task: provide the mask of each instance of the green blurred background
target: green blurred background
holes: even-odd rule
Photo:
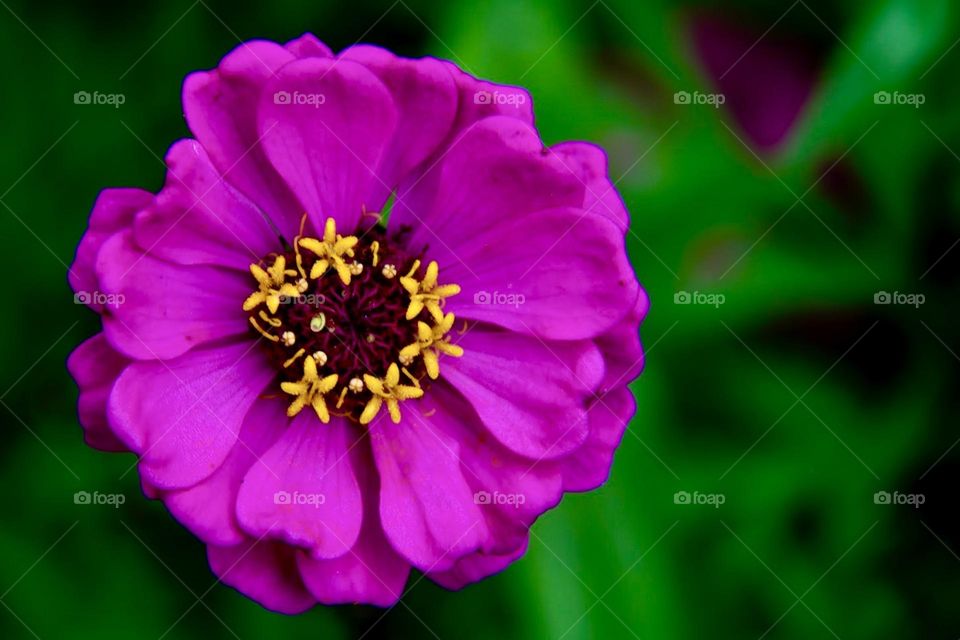
[[[734,2],[609,0],[325,2],[0,2],[0,118],[4,131],[0,168],[0,235],[7,260],[0,354],[4,443],[0,455],[4,505],[0,547],[0,638],[514,637],[519,638],[956,638],[960,633],[960,530],[956,522],[958,325],[956,297],[960,260],[960,119],[957,115],[960,9],[947,0]],[[528,555],[504,573],[454,594],[420,579],[393,610],[322,606],[294,619],[270,613],[213,580],[202,545],[140,491],[131,456],[100,453],[84,446],[75,416],[76,391],[63,366],[70,349],[98,329],[94,314],[73,303],[64,275],[98,190],[111,185],[159,189],[165,173],[159,159],[174,140],[187,135],[179,101],[181,79],[192,70],[211,67],[242,40],[259,37],[283,41],[310,30],[337,50],[358,41],[380,44],[404,55],[446,57],[479,76],[531,88],[539,128],[546,143],[579,138],[603,144],[632,216],[629,253],[654,303],[641,332],[649,355],[646,371],[633,386],[640,408],[618,452],[611,480],[595,493],[568,496],[534,526]],[[122,107],[75,105],[72,94],[80,90],[125,94]],[[79,490],[125,494],[120,508],[74,505]],[[923,305],[875,304],[876,293],[923,294]],[[876,504],[877,491],[923,497],[923,506]]]

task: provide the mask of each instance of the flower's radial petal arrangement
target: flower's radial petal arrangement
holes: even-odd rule
[[[80,389],[79,418],[91,447],[135,453],[145,494],[163,501],[174,516],[208,546],[209,565],[222,581],[273,610],[296,614],[318,603],[365,603],[389,607],[401,596],[411,568],[453,590],[502,570],[526,552],[529,526],[568,491],[588,491],[604,483],[635,404],[628,386],[644,366],[638,330],[649,304],[625,256],[628,215],[608,176],[605,154],[594,145],[572,142],[546,148],[533,125],[531,95],[519,88],[482,82],[443,60],[400,58],[378,47],[357,46],[335,54],[310,34],[286,44],[248,41],[226,56],[215,70],[193,73],[183,84],[184,111],[193,138],[175,142],[166,156],[167,181],[156,195],[136,189],[106,189],[96,202],[69,276],[75,291],[96,291],[102,331],[76,348],[67,364]]]

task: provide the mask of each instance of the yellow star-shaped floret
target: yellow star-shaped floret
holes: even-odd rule
[[[430,378],[436,380],[439,376],[439,354],[444,353],[456,357],[461,357],[465,351],[459,346],[450,344],[448,333],[452,328],[455,318],[453,313],[447,313],[441,320],[431,328],[428,324],[422,321],[418,321],[418,334],[417,341],[403,348],[399,354],[401,358],[413,358],[422,354],[425,367]]]
[[[296,276],[296,271],[286,269],[286,259],[282,256],[278,256],[271,267],[264,269],[256,264],[250,264],[250,271],[258,283],[259,288],[246,299],[243,304],[243,311],[250,311],[265,302],[271,313],[276,313],[283,297],[296,297],[301,293],[295,285],[285,281],[287,276]]]
[[[308,404],[312,406],[321,422],[328,423],[331,418],[325,400],[324,395],[333,389],[337,382],[339,375],[333,374],[321,378],[318,374],[315,358],[307,357],[304,361],[304,375],[300,382],[283,382],[280,387],[285,393],[297,396],[287,409],[287,415],[291,417],[295,416]]]
[[[414,276],[420,265],[420,261],[416,260],[406,276],[400,278],[400,282],[403,287],[412,297],[406,312],[406,319],[410,320],[416,317],[425,307],[437,323],[441,323],[443,319],[443,314],[440,303],[446,298],[458,294],[461,290],[460,286],[455,284],[443,285],[438,285],[438,275],[439,269],[436,261],[431,261],[428,266],[424,278],[418,281]]]
[[[352,258],[354,254],[353,249],[358,242],[358,238],[354,236],[342,236],[336,233],[336,224],[334,218],[328,218],[325,224],[323,239],[303,238],[299,241],[300,246],[316,254],[319,258],[312,266],[309,274],[311,279],[316,279],[323,275],[330,267],[334,268],[344,285],[349,285],[351,280],[350,264],[345,261],[344,256]]]
[[[423,397],[423,390],[418,386],[400,384],[400,373],[397,364],[393,363],[389,367],[386,377],[381,379],[368,374],[363,375],[364,385],[373,395],[367,403],[360,417],[360,423],[365,425],[370,423],[377,414],[385,401],[391,418],[394,423],[399,423],[401,417],[399,407],[399,401]]]

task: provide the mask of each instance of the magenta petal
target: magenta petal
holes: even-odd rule
[[[235,443],[248,410],[275,373],[266,363],[254,343],[246,341],[238,344],[198,349],[170,361],[136,362],[127,367],[118,379],[110,396],[108,408],[110,423],[118,437],[133,451],[140,455],[139,472],[152,485],[165,489],[188,487],[209,476],[219,468]]]
[[[410,572],[410,565],[394,551],[384,536],[379,516],[378,501],[379,484],[367,443],[360,443],[350,451],[362,490],[363,500],[363,521],[360,535],[352,548],[340,557],[326,560],[316,559],[305,553],[299,553],[297,558],[302,578],[306,586],[319,602],[326,604],[343,604],[347,603],[368,604],[384,607],[392,606],[399,600]]]
[[[532,212],[559,207],[580,207],[584,201],[584,186],[559,159],[546,151],[535,130],[520,120],[503,117],[491,117],[476,123],[454,142],[443,158],[415,183],[402,185],[390,221],[391,229],[412,226],[409,243],[411,247],[438,247],[455,255],[471,245],[474,237]],[[444,262],[445,266],[457,261],[454,257]]]
[[[446,380],[463,394],[473,407],[488,430],[510,450],[533,459],[550,459],[569,453],[584,441],[588,432],[586,405],[603,374],[603,363],[598,349],[589,342],[545,343],[536,338],[477,326],[465,334],[458,342],[466,351],[465,357],[441,359],[441,373]]]
[[[398,112],[397,129],[377,170],[381,180],[376,183],[373,210],[378,210],[400,180],[438,150],[439,145],[448,136],[457,112],[457,88],[445,64],[433,58],[411,59],[399,57],[382,48],[360,44],[340,52],[340,58],[363,64],[381,80],[390,92]]]
[[[103,305],[95,300],[92,294],[99,291],[98,281],[95,270],[97,256],[103,244],[114,234],[130,226],[136,213],[150,204],[153,197],[151,193],[138,189],[105,189],[98,196],[91,214],[88,228],[79,244],[74,261],[68,273],[68,279],[71,287],[78,295],[78,299],[97,311],[102,311]]]
[[[629,422],[636,410],[636,403],[630,389],[626,387],[619,387],[605,394],[591,406],[588,414],[589,426],[589,433],[583,445],[568,456],[558,461],[563,477],[563,487],[565,491],[588,491],[597,488],[607,480],[612,466],[614,453],[621,441]]]
[[[379,179],[375,172],[396,126],[397,115],[389,91],[373,73],[361,65],[343,60],[332,61],[320,58],[304,58],[284,66],[268,83],[260,99],[258,115],[261,144],[274,167],[284,179],[303,205],[315,228],[323,229],[326,217],[335,217],[343,234],[355,230],[363,210],[374,211],[380,205],[373,200],[375,190],[380,188]]]
[[[301,581],[295,558],[295,549],[279,543],[249,539],[242,544],[228,547],[208,546],[208,559],[211,569],[223,583],[258,602],[268,609],[285,614],[298,614],[307,610],[315,604],[315,600],[306,589]]]
[[[237,501],[237,517],[244,530],[256,537],[270,536],[307,549],[317,558],[333,558],[347,553],[357,540],[362,520],[362,502],[355,470],[348,454],[356,439],[356,428],[340,418],[333,418],[329,424],[322,424],[312,409],[308,408],[292,420],[283,435],[251,468],[244,479]]]
[[[464,478],[459,465],[459,445],[456,440],[422,420],[403,419],[398,426],[382,413],[370,426],[369,430],[375,462],[380,475],[380,516],[387,538],[395,549],[415,566],[423,570],[443,570],[450,567],[457,558],[480,547],[488,535],[483,517],[473,499],[473,493]]]
[[[155,257],[181,264],[212,264],[246,271],[249,265],[272,251],[279,251],[281,246],[263,214],[247,199],[224,181],[212,164],[203,148],[195,140],[182,140],[172,146],[166,157],[168,170],[166,184],[155,199],[154,204],[138,215],[134,227],[134,235],[137,243]]]
[[[626,318],[596,339],[597,344],[603,354],[606,365],[606,373],[600,389],[605,391],[629,384],[640,375],[645,363],[645,358],[639,334],[639,326],[649,310],[649,299],[645,291],[641,287],[633,308]]]
[[[293,237],[298,227],[302,207],[272,167],[259,143],[256,109],[264,84],[284,65],[296,59],[293,53],[274,42],[251,41],[242,44],[227,55],[215,70],[196,72],[186,78],[183,88],[183,108],[189,128],[208,153],[213,163],[226,179],[266,213],[288,237]]]
[[[118,303],[105,309],[103,320],[105,334],[113,346],[134,359],[167,359],[176,357],[204,342],[247,333],[249,326],[241,309],[243,301],[253,289],[251,276],[207,266],[184,266],[171,264],[143,253],[132,241],[132,231],[125,231],[112,237],[98,253],[97,272],[103,292],[114,295]]]
[[[298,38],[288,42],[283,46],[297,58],[314,57],[329,58],[333,57],[333,53],[327,45],[320,41],[317,37],[310,33],[306,33]]]
[[[431,428],[459,443],[459,458],[462,472],[473,492],[474,500],[485,520],[489,534],[482,551],[489,553],[501,553],[513,550],[525,540],[529,526],[545,511],[556,506],[562,497],[561,474],[556,464],[546,461],[524,458],[506,449],[495,440],[490,438],[465,401],[445,385],[434,385],[425,401],[404,408],[405,414],[412,422],[411,428]]]
[[[247,536],[240,528],[236,518],[237,497],[244,478],[253,465],[281,436],[286,430],[288,421],[283,403],[273,400],[258,399],[251,407],[244,420],[237,440],[221,466],[207,478],[189,488],[167,492],[163,497],[166,506],[180,522],[207,544],[222,546],[232,546],[242,543]]]
[[[86,443],[95,448],[106,451],[127,451],[127,447],[110,430],[107,419],[107,403],[109,395],[117,378],[130,361],[109,346],[103,334],[99,333],[81,344],[71,354],[67,362],[67,368],[79,387],[78,412],[79,420],[84,429]]]
[[[606,220],[574,208],[539,212],[502,225],[488,233],[471,237],[469,242],[454,249],[455,255],[439,247],[430,253],[446,266],[442,272],[446,281],[461,284],[462,292],[448,301],[448,308],[459,318],[482,320],[524,333],[532,333],[547,339],[570,340],[595,337],[621,321],[628,314],[637,298],[639,286],[625,253],[623,234]]]
[[[463,71],[452,62],[443,61],[457,85],[459,96],[458,110],[454,128],[455,135],[481,119],[494,116],[503,116],[516,119],[531,126],[534,124],[533,101],[529,92],[521,87],[497,84],[477,78]]]
[[[528,538],[525,537],[521,545],[512,551],[498,554],[491,554],[479,552],[463,557],[449,570],[440,572],[431,572],[426,575],[436,583],[448,589],[458,590],[469,584],[476,582],[503,570],[525,554],[527,548]]]
[[[621,233],[626,233],[629,225],[629,215],[619,194],[609,178],[607,157],[603,149],[595,145],[582,142],[566,142],[551,147],[550,152],[558,157],[585,185],[585,197],[582,207],[587,212],[604,216],[616,225]]]

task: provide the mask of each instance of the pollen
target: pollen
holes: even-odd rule
[[[286,413],[293,418],[309,405],[322,423],[330,422],[331,414],[371,429],[383,407],[393,422],[401,422],[401,403],[420,399],[440,376],[440,359],[464,356],[463,349],[454,343],[460,335],[452,331],[455,315],[443,310],[448,298],[461,292],[457,284],[441,283],[439,264],[405,250],[402,243],[376,222],[352,235],[343,235],[332,218],[324,221],[322,237],[311,237],[306,215],[291,246],[284,254],[272,254],[250,266],[255,288],[241,305],[259,341],[278,374],[280,390],[292,397]]]

